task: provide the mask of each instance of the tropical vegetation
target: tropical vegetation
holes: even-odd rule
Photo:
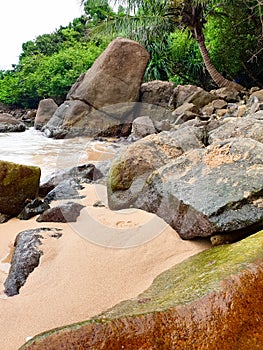
[[[10,70],[0,71],[0,103],[26,107],[36,107],[41,98],[52,97],[58,102],[62,101],[71,86],[81,73],[85,72],[113,38],[117,36],[128,37],[138,41],[147,48],[151,57],[145,76],[146,81],[156,79],[169,80],[179,84],[195,84],[210,89],[219,86],[251,87],[256,85],[263,88],[263,6],[261,0],[195,0],[191,1],[171,0],[120,0],[116,1],[100,0],[87,0],[82,2],[85,14],[65,27],[61,27],[52,33],[39,36],[23,44],[18,63]],[[120,6],[115,11],[114,3]]]

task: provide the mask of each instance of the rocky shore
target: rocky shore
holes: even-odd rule
[[[81,76],[71,89],[64,104],[58,106],[50,98],[40,102],[34,121],[35,127],[48,137],[58,139],[86,136],[102,140],[110,136],[118,146],[113,159],[97,164],[85,163],[54,174],[39,187],[40,169],[0,161],[0,186],[5,190],[0,196],[1,225],[9,225],[8,219],[18,215],[25,229],[16,239],[9,275],[5,283],[5,294],[21,300],[30,292],[30,280],[36,281],[48,272],[42,265],[45,255],[45,239],[55,250],[55,263],[64,262],[65,256],[59,252],[67,240],[64,225],[68,225],[83,238],[73,239],[75,249],[82,239],[91,255],[101,249],[96,269],[92,272],[94,260],[80,256],[86,262],[77,267],[79,284],[85,274],[85,289],[95,282],[96,288],[91,288],[101,299],[91,294],[81,318],[82,322],[47,332],[31,340],[20,349],[51,349],[55,348],[126,349],[255,349],[263,346],[263,333],[257,319],[262,318],[263,309],[260,300],[262,285],[263,172],[263,91],[253,87],[250,91],[225,88],[207,91],[193,85],[175,86],[169,82],[157,81],[142,83],[143,76],[149,57],[148,53],[137,43],[124,39],[115,39],[87,73]],[[132,259],[134,251],[139,269],[137,283],[146,277],[141,268],[147,260],[147,275],[152,267],[155,272],[150,274],[147,287],[160,272],[169,269],[157,277],[149,289],[137,297],[146,287],[145,282],[133,289],[134,293],[121,294],[109,303],[109,297],[105,303],[98,286],[105,277],[107,265],[113,263],[114,273],[121,267],[110,260],[120,254],[127,265],[122,270],[129,275],[132,265],[126,259]],[[11,132],[10,125],[16,125],[12,116],[2,114],[2,132]],[[94,188],[103,188],[103,199],[90,200],[89,195]],[[126,289],[127,279],[117,273],[116,281]],[[104,310],[129,297],[135,298],[118,305],[108,311]],[[51,229],[62,234],[55,240],[49,234]],[[99,277],[86,280],[87,274],[99,272]],[[74,313],[74,320],[68,317],[64,324],[80,321]],[[52,278],[59,286],[64,274]],[[98,306],[94,310],[89,306],[95,298]],[[203,250],[207,250],[189,259],[185,258]],[[99,244],[93,251],[89,242]],[[49,328],[60,326],[53,320]],[[56,311],[62,307],[57,299]],[[125,254],[121,248],[130,248]],[[96,225],[102,219],[103,225]]]

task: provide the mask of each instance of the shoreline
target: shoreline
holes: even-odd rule
[[[80,193],[87,196],[81,201],[85,206],[76,224],[48,223],[39,223],[35,221],[35,217],[27,221],[13,219],[6,223],[1,225],[0,242],[0,262],[6,261],[11,246],[17,234],[23,230],[41,227],[51,227],[62,228],[62,237],[58,239],[45,238],[41,247],[43,254],[40,260],[40,264],[29,276],[19,295],[7,298],[3,292],[3,282],[7,276],[6,272],[0,270],[0,308],[2,316],[0,327],[1,346],[6,350],[15,350],[25,343],[27,338],[49,329],[85,320],[110,308],[121,301],[135,297],[149,287],[155,277],[172,266],[197,253],[210,247],[210,243],[206,241],[183,241],[174,230],[154,215],[139,210],[112,212],[106,207],[101,208],[93,207],[94,202],[99,199],[105,202],[106,198],[106,186],[87,185]],[[123,245],[123,237],[115,241],[111,239],[101,242],[97,241],[93,231],[97,229],[93,222],[102,227],[104,234],[115,233],[116,238],[125,232]],[[160,228],[160,232],[150,236],[144,235],[146,226],[151,234],[151,229]],[[85,236],[79,234],[78,230],[85,230],[94,234]],[[127,242],[127,236],[131,238],[140,236],[135,245],[133,239]]]

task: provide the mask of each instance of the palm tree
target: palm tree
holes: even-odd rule
[[[146,31],[150,31],[154,34],[157,30],[166,31],[173,31],[176,26],[183,29],[187,28],[190,31],[191,35],[197,42],[206,68],[215,83],[220,87],[230,87],[239,90],[245,89],[240,85],[223,77],[223,75],[219,73],[211,61],[209,53],[205,44],[204,27],[208,15],[212,14],[217,6],[222,6],[223,3],[229,3],[234,1],[232,0],[221,0],[219,5],[219,1],[211,0],[188,0],[184,1],[180,0],[115,0],[115,3],[126,6],[127,12],[127,17],[121,19],[124,27],[135,17],[141,16],[140,26],[143,20],[148,23],[141,31],[145,37]],[[149,25],[149,18],[152,19],[153,25]],[[82,0],[82,3],[86,3],[87,1]],[[129,23],[129,28],[133,28]],[[138,20],[136,23],[138,28]],[[157,29],[153,29],[155,25]]]
[[[206,0],[200,1],[189,1],[171,0],[167,2],[167,10],[166,14],[171,20],[180,25],[184,27],[188,28],[192,36],[197,42],[206,68],[215,83],[220,87],[230,87],[239,90],[245,89],[240,85],[234,82],[230,81],[223,77],[223,75],[219,73],[211,61],[209,53],[205,44],[204,30],[204,25],[206,22],[206,15],[210,12],[211,15],[214,11],[213,4],[214,6],[215,1],[210,1]],[[220,4],[222,6],[222,0]]]

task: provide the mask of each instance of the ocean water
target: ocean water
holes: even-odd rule
[[[41,169],[41,182],[43,181],[54,171],[68,168],[87,163],[95,163],[107,159],[113,156],[115,152],[114,144],[109,142],[101,142],[92,140],[86,137],[81,137],[57,140],[45,137],[41,132],[34,129],[34,128],[30,128],[24,132],[18,133],[0,133],[0,160],[4,160],[22,164],[39,166]]]

